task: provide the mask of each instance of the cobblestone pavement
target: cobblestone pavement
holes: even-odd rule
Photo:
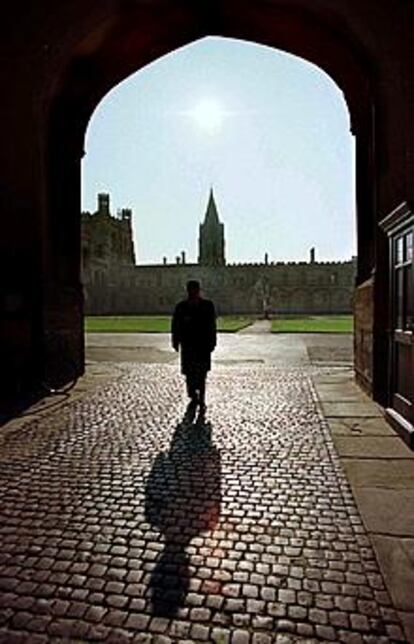
[[[214,642],[222,644],[256,644],[324,641],[379,644],[405,641],[325,424],[317,409],[309,371],[271,368],[217,368],[208,381],[208,418],[197,424],[182,419],[185,408],[184,384],[175,367],[167,365],[135,365],[116,381],[38,421],[29,420],[17,429],[7,428],[0,433],[0,641],[5,643],[58,641],[153,642]]]

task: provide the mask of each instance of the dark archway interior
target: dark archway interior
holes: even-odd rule
[[[11,334],[9,320],[25,318],[29,329],[25,343],[15,336],[8,360],[13,376],[9,389],[19,394],[34,387],[42,375],[45,337],[52,332],[64,336],[80,374],[83,369],[82,287],[80,281],[80,167],[87,124],[98,102],[114,85],[159,56],[204,36],[215,35],[252,41],[292,53],[315,64],[330,75],[343,92],[351,114],[352,130],[356,138],[358,272],[355,301],[356,323],[356,372],[360,383],[385,405],[389,398],[388,365],[388,256],[386,236],[378,230],[377,221],[413,193],[412,178],[413,155],[408,154],[414,138],[408,107],[413,102],[413,90],[407,78],[402,82],[402,61],[413,60],[412,46],[404,35],[414,17],[406,2],[395,3],[394,30],[389,30],[387,2],[370,2],[362,9],[356,0],[334,10],[328,0],[321,0],[316,7],[308,0],[261,2],[188,3],[168,1],[136,3],[131,1],[96,3],[87,9],[77,0],[69,10],[45,0],[33,7],[23,19],[24,46],[14,30],[7,35],[7,29],[18,23],[15,11],[9,10],[4,25],[4,46],[13,60],[19,48],[21,58],[38,52],[31,70],[17,63],[13,72],[21,81],[21,97],[15,89],[1,109],[11,109],[21,100],[31,102],[29,120],[22,103],[13,115],[9,138],[18,135],[13,157],[30,145],[31,153],[21,166],[3,153],[7,167],[3,180],[3,201],[12,215],[22,211],[34,244],[30,247],[33,286],[22,309],[5,310],[4,335]],[[28,266],[28,249],[22,244],[11,252],[8,242],[4,243],[3,265]],[[5,292],[18,292],[27,270],[20,276]],[[16,239],[17,227],[11,222],[6,238]],[[11,80],[4,71],[3,85]],[[371,32],[373,20],[378,32]]]
[[[50,141],[51,199],[53,204],[52,211],[61,214],[67,211],[67,219],[73,223],[71,229],[66,228],[63,235],[61,225],[55,227],[54,248],[61,248],[58,265],[54,267],[54,272],[63,271],[62,277],[70,282],[80,278],[72,272],[78,268],[71,256],[66,266],[62,260],[68,241],[68,234],[79,256],[79,161],[82,157],[85,132],[90,118],[98,102],[116,84],[153,59],[155,51],[164,53],[177,46],[177,42],[172,42],[169,47],[148,50],[148,43],[142,43],[142,33],[138,28],[139,20],[130,13],[128,21],[125,15],[116,28],[107,33],[97,49],[87,54],[83,54],[87,42],[97,40],[95,33],[78,46],[79,53],[71,63],[62,80],[62,87],[55,101],[51,115]],[[358,216],[358,243],[361,251],[358,269],[358,284],[368,279],[374,264],[374,253],[371,230],[373,223],[373,180],[367,154],[370,144],[372,106],[373,100],[368,80],[367,63],[357,56],[346,39],[328,29],[309,14],[279,11],[274,17],[277,28],[268,33],[258,30],[257,36],[252,29],[222,32],[227,36],[253,39],[257,42],[284,49],[316,63],[331,75],[342,88],[350,110],[352,127],[359,145],[358,169],[364,180],[358,182],[358,213],[365,213]]]

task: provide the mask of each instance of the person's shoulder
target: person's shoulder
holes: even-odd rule
[[[175,306],[175,312],[179,312],[186,307],[186,300],[180,300]]]
[[[188,309],[188,300],[186,299],[182,300],[178,301],[176,307],[179,311],[182,311]]]
[[[203,299],[203,306],[204,304],[205,308],[214,309],[214,304],[212,300],[207,299]]]

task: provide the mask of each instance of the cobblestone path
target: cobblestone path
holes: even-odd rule
[[[90,640],[110,642],[205,642],[255,644],[326,641],[376,644],[403,641],[402,632],[323,420],[319,417],[309,373],[272,368],[218,369],[209,377],[207,420],[197,425],[181,421],[185,409],[184,384],[174,366],[143,365],[131,368],[125,376],[39,422],[29,421],[21,429],[0,432],[0,642],[80,642]]]

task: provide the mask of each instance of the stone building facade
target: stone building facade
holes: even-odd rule
[[[110,199],[109,194],[101,193],[98,196],[98,208],[95,213],[83,212],[81,220],[82,266],[83,275],[87,275],[92,270],[99,270],[100,266],[105,273],[111,268],[115,270],[121,265],[135,265],[135,254],[132,236],[132,211],[125,208],[119,211],[116,218],[110,214]]]
[[[263,263],[226,264],[224,225],[220,222],[214,196],[211,190],[204,221],[200,226],[198,264],[186,264],[184,252],[173,264],[135,265],[130,211],[122,210],[120,218],[112,217],[109,210],[109,195],[98,195],[98,213],[82,213],[82,269],[86,314],[170,314],[177,300],[183,297],[186,282],[190,279],[199,279],[206,296],[214,299],[219,314],[262,314],[266,312],[299,314],[308,313],[350,313],[352,309],[356,265],[354,260],[343,262],[316,262],[313,248],[308,262],[268,262],[267,254]]]

